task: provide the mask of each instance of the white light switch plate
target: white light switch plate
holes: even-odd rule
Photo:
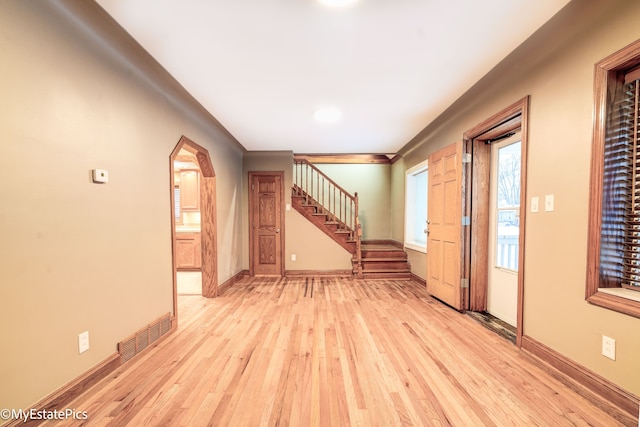
[[[536,196],[531,198],[531,212],[534,213],[540,212],[539,211],[539,197]]]
[[[545,211],[549,212],[554,211],[554,195],[552,194],[550,195],[546,195],[545,198]]]

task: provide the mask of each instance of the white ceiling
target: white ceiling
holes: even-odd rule
[[[570,0],[358,0],[350,7],[327,7],[314,0],[98,0],[99,4],[153,56],[157,61],[249,150],[292,150],[298,153],[394,153],[408,142],[485,74],[566,4]],[[318,123],[313,119],[314,112],[324,105],[341,109],[341,119],[334,123]]]

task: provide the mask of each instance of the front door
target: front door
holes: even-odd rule
[[[283,183],[283,172],[249,172],[250,212],[249,216],[250,228],[250,272],[252,276],[283,276],[284,221],[282,217]]]
[[[428,180],[429,186],[427,262],[427,289],[430,294],[458,310],[463,310],[463,294],[461,290],[461,268],[462,260],[461,256],[462,226],[462,141],[444,148],[429,156]]]
[[[520,221],[521,146],[520,131],[514,135],[504,140],[491,144],[491,161],[489,225],[488,278],[487,309],[489,313],[513,326],[517,324],[518,268]]]

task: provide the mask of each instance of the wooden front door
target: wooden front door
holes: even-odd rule
[[[430,294],[458,310],[463,310],[463,294],[461,290],[461,275],[462,255],[461,251],[462,227],[462,142],[444,148],[429,156],[428,165],[428,181],[429,185],[428,206],[427,280],[427,289]]]
[[[283,172],[249,172],[250,211],[249,215],[250,229],[250,276],[283,276],[284,223],[282,205],[283,197],[283,184],[284,176]]]

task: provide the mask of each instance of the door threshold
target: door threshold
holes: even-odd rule
[[[476,312],[468,311],[465,313],[490,330],[502,336],[515,344],[516,342],[516,328],[494,316],[486,312]]]

